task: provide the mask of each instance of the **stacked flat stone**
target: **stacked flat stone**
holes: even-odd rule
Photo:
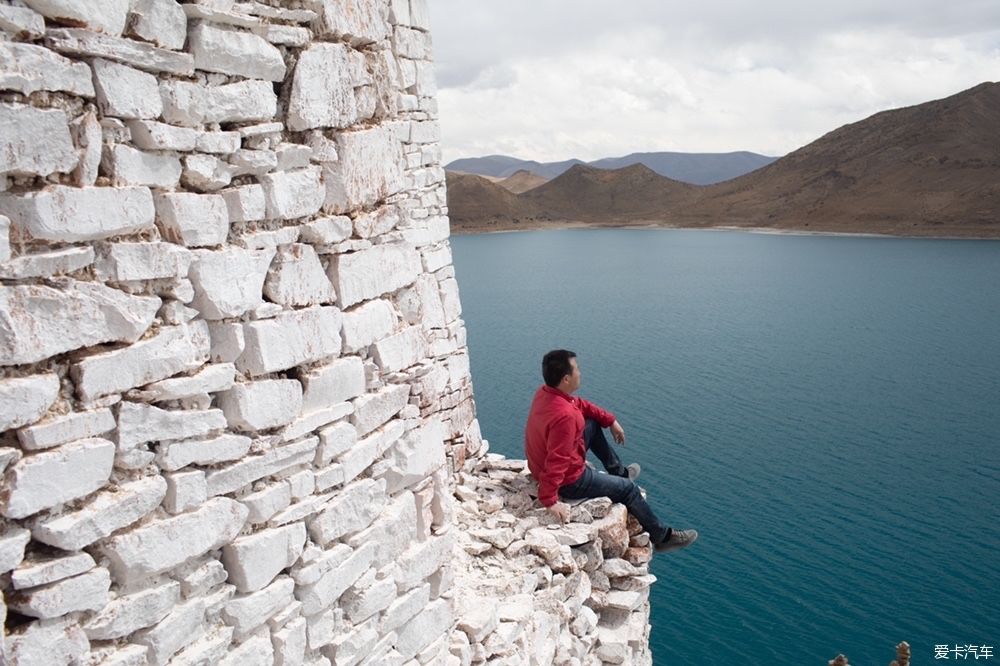
[[[468,462],[456,478],[454,511],[459,545],[454,571],[457,623],[450,642],[451,653],[464,665],[483,663],[503,665],[546,664],[598,666],[605,664],[649,665],[653,662],[649,648],[649,589],[656,579],[649,571],[651,552],[649,537],[622,506],[602,497],[573,504],[570,523],[562,525],[537,503],[537,485],[527,473],[525,462],[490,453]]]
[[[451,259],[426,0],[2,0],[0,4],[0,576],[3,663],[26,665],[254,664],[319,665],[459,663],[448,651],[454,622],[449,488],[452,470],[481,453],[458,288]]]

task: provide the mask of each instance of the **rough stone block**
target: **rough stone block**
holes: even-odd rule
[[[365,300],[374,298],[412,284],[421,272],[420,256],[414,249],[404,245],[386,244],[357,252],[333,256],[328,274],[337,291],[339,304],[345,308]]]
[[[188,49],[194,57],[195,65],[197,69],[245,77],[251,79],[260,79],[279,82],[283,80],[286,68],[281,52],[274,46],[258,35],[224,27],[209,22],[199,22],[188,33]]]
[[[131,3],[129,20],[126,29],[128,35],[153,43],[165,49],[182,50],[187,36],[187,17],[180,5],[173,0],[136,0]]]
[[[445,464],[445,441],[446,434],[443,426],[439,420],[433,419],[423,425],[407,433],[404,437],[391,451],[389,458],[393,463],[384,478],[387,483],[387,492],[394,493],[403,488],[411,486],[430,476],[436,470]]]
[[[234,627],[237,639],[247,635],[293,601],[293,591],[296,585],[290,577],[282,576],[260,591],[238,597],[230,601],[223,607],[222,616],[226,623]]]
[[[26,5],[48,18],[73,25],[79,25],[114,36],[120,35],[124,28],[129,5],[128,0],[23,0]]]
[[[54,664],[69,664],[78,663],[89,648],[89,641],[73,616],[49,620],[42,620],[28,624],[18,632],[13,632],[6,637],[5,656],[10,663],[20,666],[50,666]]]
[[[323,574],[315,583],[298,585],[295,590],[295,597],[302,602],[303,613],[307,615],[314,615],[332,606],[349,587],[354,584],[371,565],[376,552],[375,544],[363,544],[341,563]]]
[[[113,575],[117,582],[124,584],[142,577],[166,571],[190,559],[228,543],[239,533],[246,521],[248,510],[241,504],[227,498],[216,497],[208,501],[195,511],[170,518],[154,521],[131,531],[108,539],[102,549],[109,559]]]
[[[0,29],[23,38],[36,39],[42,37],[45,32],[44,19],[42,15],[26,7],[4,6],[0,8]]]
[[[265,193],[268,218],[283,220],[310,216],[319,211],[324,202],[325,192],[321,177],[322,169],[318,165],[301,169],[263,174],[259,177]]]
[[[407,404],[409,395],[409,385],[389,385],[376,392],[361,396],[354,401],[355,411],[350,419],[358,431],[359,436],[364,436],[384,424],[401,410]]]
[[[316,0],[311,6],[320,14],[313,27],[319,37],[343,39],[356,46],[360,46],[381,41],[389,35],[390,29],[388,22],[388,5],[384,3],[373,3],[362,0]]]
[[[340,133],[337,137],[338,162],[325,164],[324,178],[327,188],[327,195],[323,210],[334,213],[342,213],[371,205],[401,191],[404,185],[402,145],[392,128],[382,125],[375,128]]]
[[[17,280],[31,278],[50,278],[75,272],[91,265],[94,261],[94,250],[90,247],[70,247],[49,252],[22,255],[0,266],[0,278],[13,279]]]
[[[230,222],[242,222],[262,220],[266,217],[266,199],[263,186],[257,184],[250,184],[218,192],[224,199],[228,209]]]
[[[249,508],[248,522],[255,524],[265,522],[277,513],[288,507],[291,503],[291,490],[287,483],[275,483],[251,494],[241,498],[241,502]]]
[[[300,373],[299,378],[304,385],[303,404],[303,412],[309,412],[362,395],[365,391],[365,380],[363,364],[360,358],[352,356],[334,360],[330,364],[314,368]]]
[[[281,629],[272,633],[272,641],[274,648],[274,666],[296,666],[303,663],[305,651],[307,646],[307,620],[300,617],[290,622]]]
[[[163,112],[156,77],[148,73],[111,61],[96,58],[92,63],[98,105],[103,115],[127,119],[155,119]]]
[[[277,112],[277,97],[271,83],[263,81],[246,81],[210,87],[184,81],[160,81],[160,95],[164,105],[163,118],[170,123],[190,127],[197,127],[207,123],[253,122],[271,120]]]
[[[353,353],[366,349],[376,341],[388,336],[396,326],[396,315],[390,303],[385,300],[375,299],[343,313],[343,328],[344,352]]]
[[[262,292],[268,269],[275,254],[275,250],[247,250],[237,247],[229,247],[220,251],[194,250],[194,260],[191,266],[189,276],[195,288],[195,297],[191,304],[206,319],[213,320],[239,316],[263,303]]]
[[[244,325],[245,351],[236,361],[237,369],[255,376],[287,369],[305,363],[314,362],[339,355],[341,347],[340,329],[341,325],[341,313],[336,307],[316,307],[277,315],[274,319],[252,322]]]
[[[22,448],[29,451],[45,449],[69,442],[101,435],[116,428],[115,418],[109,409],[99,409],[94,411],[74,413],[47,419],[18,431],[18,439]]]
[[[347,45],[317,42],[311,45],[301,53],[294,74],[289,102],[288,120],[289,128],[296,131],[327,127],[342,128],[350,126],[358,120],[358,115],[350,64],[350,49]]]
[[[157,456],[157,464],[164,470],[172,471],[180,469],[188,465],[211,465],[241,459],[249,452],[251,445],[250,438],[232,434],[224,434],[220,436],[205,440],[187,440],[161,444]]]
[[[6,528],[4,532],[0,534],[0,572],[6,573],[19,565],[23,560],[25,547],[31,538],[31,533],[27,530],[14,526]]]
[[[163,501],[164,508],[171,514],[177,514],[198,507],[207,500],[207,486],[204,471],[189,471],[165,475],[167,486],[167,492]]]
[[[77,553],[67,556],[38,559],[23,563],[11,573],[11,584],[16,591],[45,585],[81,574],[95,568],[96,564],[91,556],[86,553]]]
[[[58,376],[53,373],[48,373],[26,377],[0,379],[0,431],[16,428],[35,422],[45,414],[58,397],[60,385]]]
[[[210,131],[200,133],[197,138],[196,147],[198,151],[208,153],[224,155],[233,153],[240,149],[241,143],[241,137],[239,132],[235,131]]]
[[[77,28],[49,29],[46,34],[48,46],[59,52],[86,57],[100,57],[125,63],[150,72],[163,72],[185,76],[190,76],[194,74],[193,58],[190,54],[164,50],[137,41],[115,37]],[[97,2],[101,0],[91,0]]]
[[[79,96],[94,98],[95,92],[89,67],[85,63],[75,62],[39,45],[14,42],[0,44],[0,60],[4,64],[3,71],[0,75],[0,88],[7,90],[14,90],[26,95],[39,91],[64,92]],[[0,24],[4,11],[14,11],[14,7],[4,7],[0,12]]]
[[[93,438],[65,445],[58,449],[23,458],[12,467],[8,474],[8,494],[2,513],[9,518],[24,518],[40,511],[87,495],[103,486],[110,476],[114,460],[115,445],[108,440]]]
[[[220,666],[272,666],[274,659],[273,646],[267,630],[262,629],[236,647],[229,650],[226,656],[218,662]]]
[[[432,602],[421,612],[409,621],[398,630],[395,648],[405,659],[412,657],[429,645],[438,637],[447,632],[453,620],[453,615],[447,600],[439,599]]]
[[[410,327],[398,333],[378,341],[374,344],[373,355],[374,359],[383,373],[389,373],[406,369],[415,364],[426,356],[427,347],[422,328],[418,327]]]
[[[132,524],[152,511],[159,505],[166,491],[167,484],[160,476],[152,476],[118,486],[115,491],[105,491],[97,494],[76,511],[65,513],[57,517],[38,520],[32,525],[32,535],[38,541],[68,551],[78,550],[122,528]]]
[[[326,504],[322,512],[309,521],[309,532],[315,542],[323,546],[343,537],[368,527],[380,513],[386,501],[385,481],[381,480],[364,479],[345,486],[335,497]]]
[[[346,216],[334,216],[319,219],[301,226],[300,236],[303,241],[317,245],[330,245],[338,243],[350,237],[352,232],[352,220]]]
[[[304,523],[294,523],[286,526],[259,532],[249,536],[238,538],[234,542],[223,547],[222,561],[228,572],[228,579],[242,593],[260,590],[269,585],[281,571],[293,565],[298,559],[302,552],[306,536],[306,529]]]
[[[40,618],[57,618],[72,612],[100,610],[107,602],[111,581],[108,569],[98,568],[89,572],[40,587],[16,593],[7,597],[7,607],[22,614]]]
[[[207,473],[208,491],[210,496],[233,492],[259,479],[312,460],[318,444],[318,438],[311,437],[302,441],[271,450],[262,455],[249,457],[233,464]]]
[[[205,366],[202,370],[193,375],[189,376],[162,380],[146,386],[130,395],[136,399],[154,402],[174,400],[227,390],[233,386],[235,375],[235,367],[230,362]]]
[[[44,189],[23,194],[0,194],[0,212],[8,217],[14,225],[28,232],[34,238],[61,242],[94,240],[146,230],[153,226],[154,216],[153,198],[147,187],[85,187],[81,188],[51,185]],[[6,136],[2,131],[3,119],[0,110],[0,136]],[[47,136],[43,132],[24,136]],[[108,215],[108,211],[116,211],[115,215]]]
[[[103,243],[98,246],[98,255],[95,268],[100,279],[122,282],[161,279],[176,279],[186,276],[193,257],[190,251],[173,243],[159,242],[142,242],[122,243]]]
[[[115,145],[108,149],[106,155],[107,171],[111,174],[112,184],[118,186],[139,185],[163,189],[173,189],[178,186],[182,170],[180,160],[177,156],[144,152],[125,145]]]
[[[184,325],[161,328],[157,334],[123,349],[97,354],[83,359],[71,367],[71,373],[81,397],[88,401],[113,393],[120,392],[166,378],[177,373],[198,368],[208,360],[210,341],[206,322],[197,320]]]
[[[276,256],[270,267],[264,286],[264,293],[271,301],[288,306],[301,306],[331,303],[336,299],[336,295],[315,251],[310,245],[300,244],[293,244],[279,248]]]
[[[229,226],[228,210],[224,199],[220,195],[178,192],[176,193],[160,193],[155,196],[156,221],[167,239],[190,247],[203,247],[223,244],[228,236]]]
[[[175,653],[198,638],[202,634],[205,614],[205,600],[199,598],[177,606],[153,627],[136,633],[132,638],[133,642],[148,647],[147,657],[151,665],[164,666]]]
[[[236,384],[231,390],[221,393],[218,398],[219,404],[225,414],[230,427],[244,431],[264,430],[288,424],[302,411],[302,386],[297,380],[282,380],[262,380]]]

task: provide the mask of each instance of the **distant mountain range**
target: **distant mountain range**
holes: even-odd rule
[[[641,164],[610,170],[577,163],[549,181],[517,194],[481,176],[448,173],[449,212],[454,232],[551,227],[564,225],[611,226],[642,224],[693,227],[727,226],[912,235],[1000,237],[1000,83],[985,83],[947,98],[883,112],[840,128],[774,162],[731,180],[702,187],[666,177]]]
[[[446,170],[504,179],[520,171],[525,171],[542,177],[547,180],[557,177],[575,165],[585,165],[605,169],[615,169],[640,164],[665,177],[693,184],[704,185],[716,183],[735,178],[774,162],[777,158],[744,151],[727,153],[693,153],[665,152],[633,153],[622,157],[601,159],[589,162],[577,159],[544,163],[500,155],[455,160],[445,166]]]

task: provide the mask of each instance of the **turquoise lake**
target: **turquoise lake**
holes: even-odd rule
[[[650,502],[667,524],[700,531],[699,541],[686,550],[653,558],[652,643],[655,664],[817,664],[846,653],[852,666],[888,666],[899,640],[911,643],[914,665],[950,663],[959,658],[935,659],[935,645],[1000,647],[1000,242],[666,230],[568,230],[451,237],[462,299],[480,424],[493,452],[523,458],[522,430],[545,350],[561,347],[576,351],[584,380],[579,394],[615,412],[627,432],[623,460],[639,462]]]

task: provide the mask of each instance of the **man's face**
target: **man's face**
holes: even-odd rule
[[[581,374],[575,357],[569,359],[570,365],[572,370],[570,374],[565,376],[561,382],[560,389],[565,393],[570,394],[574,392],[580,387],[581,381]]]

